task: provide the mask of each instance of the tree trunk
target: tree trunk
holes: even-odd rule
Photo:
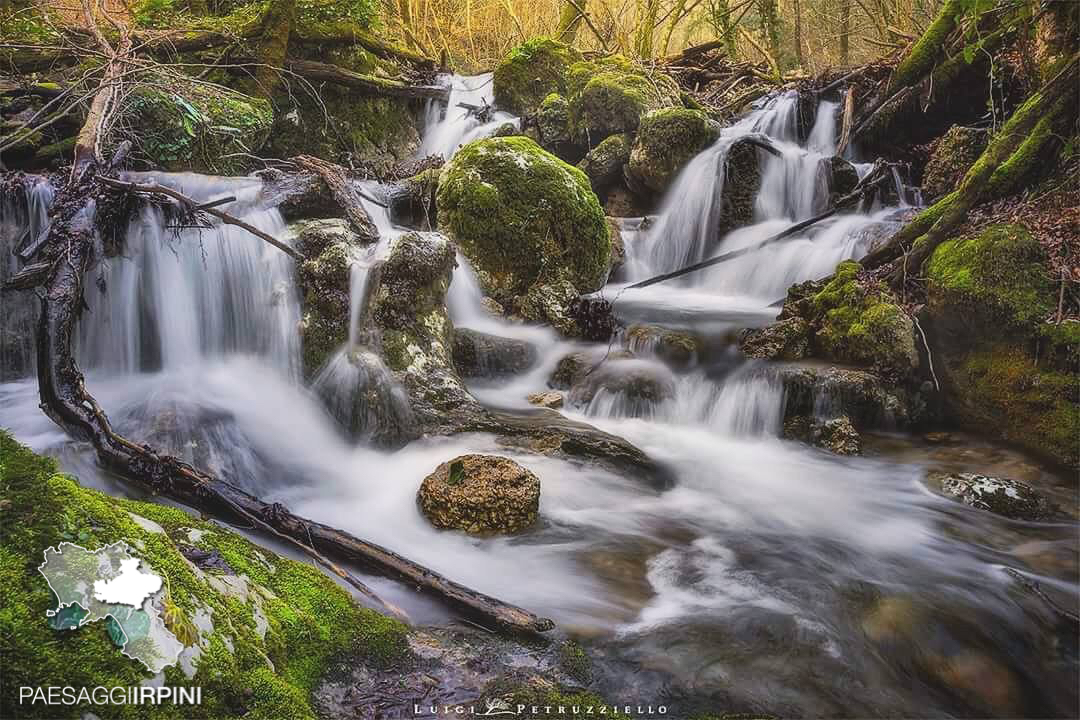
[[[851,5],[850,0],[841,0],[839,28],[839,42],[840,64],[844,66],[848,65],[850,58],[850,37]]]
[[[253,95],[269,99],[273,97],[281,82],[281,70],[285,64],[293,22],[296,12],[296,0],[271,0],[263,14],[256,58],[258,64],[255,70]]]
[[[563,3],[555,35],[559,41],[569,45],[574,43],[580,25],[586,8],[586,0],[582,0],[575,2],[568,0],[563,0]]]

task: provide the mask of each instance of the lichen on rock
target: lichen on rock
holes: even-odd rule
[[[1062,517],[1060,509],[1028,485],[1012,479],[991,477],[979,474],[966,472],[960,473],[932,472],[927,477],[928,485],[942,494],[972,507],[1014,519],[1032,521],[1043,521]]]
[[[748,329],[741,333],[738,346],[747,358],[778,360],[801,360],[809,353],[810,326],[802,317],[785,318],[765,327]]]
[[[455,458],[440,465],[423,480],[417,494],[420,509],[432,524],[439,528],[462,530],[471,534],[501,534],[516,533],[526,529],[535,523],[539,509],[540,481],[535,474],[509,458],[488,455],[470,454]]]

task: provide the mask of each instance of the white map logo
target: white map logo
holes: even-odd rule
[[[50,626],[58,630],[75,630],[89,623],[104,621],[108,636],[124,655],[140,661],[152,672],[156,673],[175,663],[184,646],[169,630],[162,619],[163,593],[162,578],[148,569],[133,553],[126,543],[120,541],[93,551],[67,541],[44,551],[45,560],[39,568],[58,600],[58,607],[46,612]]]

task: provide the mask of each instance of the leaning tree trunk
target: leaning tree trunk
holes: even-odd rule
[[[1002,197],[1016,190],[1035,173],[1048,148],[1058,141],[1057,130],[1075,118],[1077,102],[1077,84],[1080,79],[1080,54],[1074,54],[1055,75],[1017,109],[968,171],[957,189],[918,215],[883,246],[863,259],[862,264],[868,268],[875,268],[898,259],[903,259],[890,275],[893,286],[900,286],[908,275],[915,275],[923,263],[933,252],[965,219],[968,211],[977,203]]]

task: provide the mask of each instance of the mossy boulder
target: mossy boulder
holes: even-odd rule
[[[989,135],[988,130],[953,125],[934,145],[923,173],[922,192],[924,202],[929,203],[935,202],[956,189],[967,171],[973,165],[988,143]]]
[[[320,90],[320,97],[325,108],[311,103],[292,104],[287,97],[278,101],[282,111],[274,123],[272,132],[265,148],[266,154],[276,157],[287,158],[302,154],[309,154],[347,166],[361,167],[374,176],[388,176],[396,165],[413,157],[420,144],[419,120],[405,99],[397,98],[360,96],[346,89],[328,87]]]
[[[721,128],[702,111],[682,108],[666,108],[648,113],[641,120],[626,169],[626,173],[631,186],[659,193],[664,192],[681,169],[698,153],[716,140]]]
[[[440,465],[424,479],[417,493],[417,498],[421,511],[436,528],[462,530],[471,534],[510,534],[523,531],[535,523],[538,514],[540,494],[540,480],[536,475],[513,460],[499,456],[471,454],[455,458]]]
[[[440,229],[450,237],[470,261],[485,292],[510,311],[530,319],[562,324],[568,302],[578,294],[595,291],[605,283],[609,268],[611,248],[610,235],[603,211],[584,174],[523,137],[481,139],[464,147],[442,171],[437,194],[437,211]]]
[[[770,371],[776,373],[784,389],[784,417],[788,419],[800,417],[814,418],[814,423],[845,416],[857,430],[875,429],[895,429],[908,427],[922,421],[925,403],[917,394],[895,385],[877,373],[865,370],[824,365],[785,363]]]
[[[270,103],[265,100],[207,85],[164,83],[160,86],[148,86],[137,88],[123,105],[123,124],[139,130],[135,139],[136,157],[152,167],[173,171],[192,171],[216,174],[242,174],[250,164],[244,155],[258,152],[270,134],[274,119]]]
[[[1080,458],[1080,387],[1076,380],[1078,350],[1080,346],[1080,322],[1050,322],[1056,312],[1059,286],[1050,278],[1042,246],[1025,228],[1015,225],[992,225],[975,234],[948,240],[939,246],[927,264],[928,286],[927,313],[939,362],[935,365],[944,382],[949,414],[963,426],[1007,440],[1065,466],[1075,467]]]
[[[299,222],[289,226],[295,238],[295,246],[304,258],[297,266],[297,284],[300,296],[302,312],[300,328],[305,376],[311,377],[322,367],[333,352],[345,344],[349,336],[350,280],[352,263],[361,246],[360,239],[344,220],[337,219],[322,219]]]
[[[631,135],[624,133],[609,136],[587,152],[585,156],[576,166],[587,175],[591,186],[598,196],[604,197],[610,189],[622,180],[625,165],[629,162],[633,145],[633,139]]]
[[[815,341],[816,354],[826,359],[848,364],[869,366],[897,378],[908,377],[918,365],[918,353],[915,346],[914,323],[881,282],[860,277],[859,264],[848,260],[838,266],[835,274],[812,300],[812,311],[816,328]]]
[[[566,89],[567,73],[570,66],[581,59],[581,55],[575,49],[548,37],[537,37],[513,48],[494,69],[493,88],[495,105],[516,115],[525,115],[535,111],[550,93],[564,93]]]
[[[811,415],[796,415],[785,419],[783,427],[783,436],[788,439],[795,440],[819,447],[839,455],[857,455],[861,453],[861,438],[850,419],[845,415],[830,419],[824,420]]]
[[[642,119],[648,112],[662,108],[682,106],[678,85],[667,75],[636,64],[620,55],[576,62],[568,70],[565,94],[569,102],[571,134],[577,142],[588,147],[593,147],[612,134],[637,131]]]
[[[572,151],[572,144],[569,126],[569,104],[563,96],[557,93],[551,93],[545,98],[536,112],[535,121],[539,144],[547,150],[565,159]]]
[[[44,577],[37,572],[45,549],[69,540],[91,550],[122,540],[164,583],[159,600],[166,627],[185,645],[177,663],[163,670],[164,685],[202,687],[202,702],[198,705],[95,706],[94,712],[103,718],[217,718],[241,715],[251,718],[315,718],[310,694],[333,664],[348,656],[372,667],[394,664],[408,655],[406,626],[356,604],[350,595],[312,564],[289,559],[257,546],[235,532],[174,507],[117,498],[80,486],[74,478],[60,474],[52,460],[34,454],[0,431],[0,481],[3,513],[0,573],[5,595],[0,627],[4,639],[0,673],[9,685],[95,687],[150,685],[156,681],[141,663],[121,654],[101,622],[70,630],[54,630],[45,614],[57,601]],[[0,715],[5,717],[56,716],[57,706],[35,709],[19,706],[13,693],[0,697]],[[84,710],[70,705],[64,716],[81,717]]]

